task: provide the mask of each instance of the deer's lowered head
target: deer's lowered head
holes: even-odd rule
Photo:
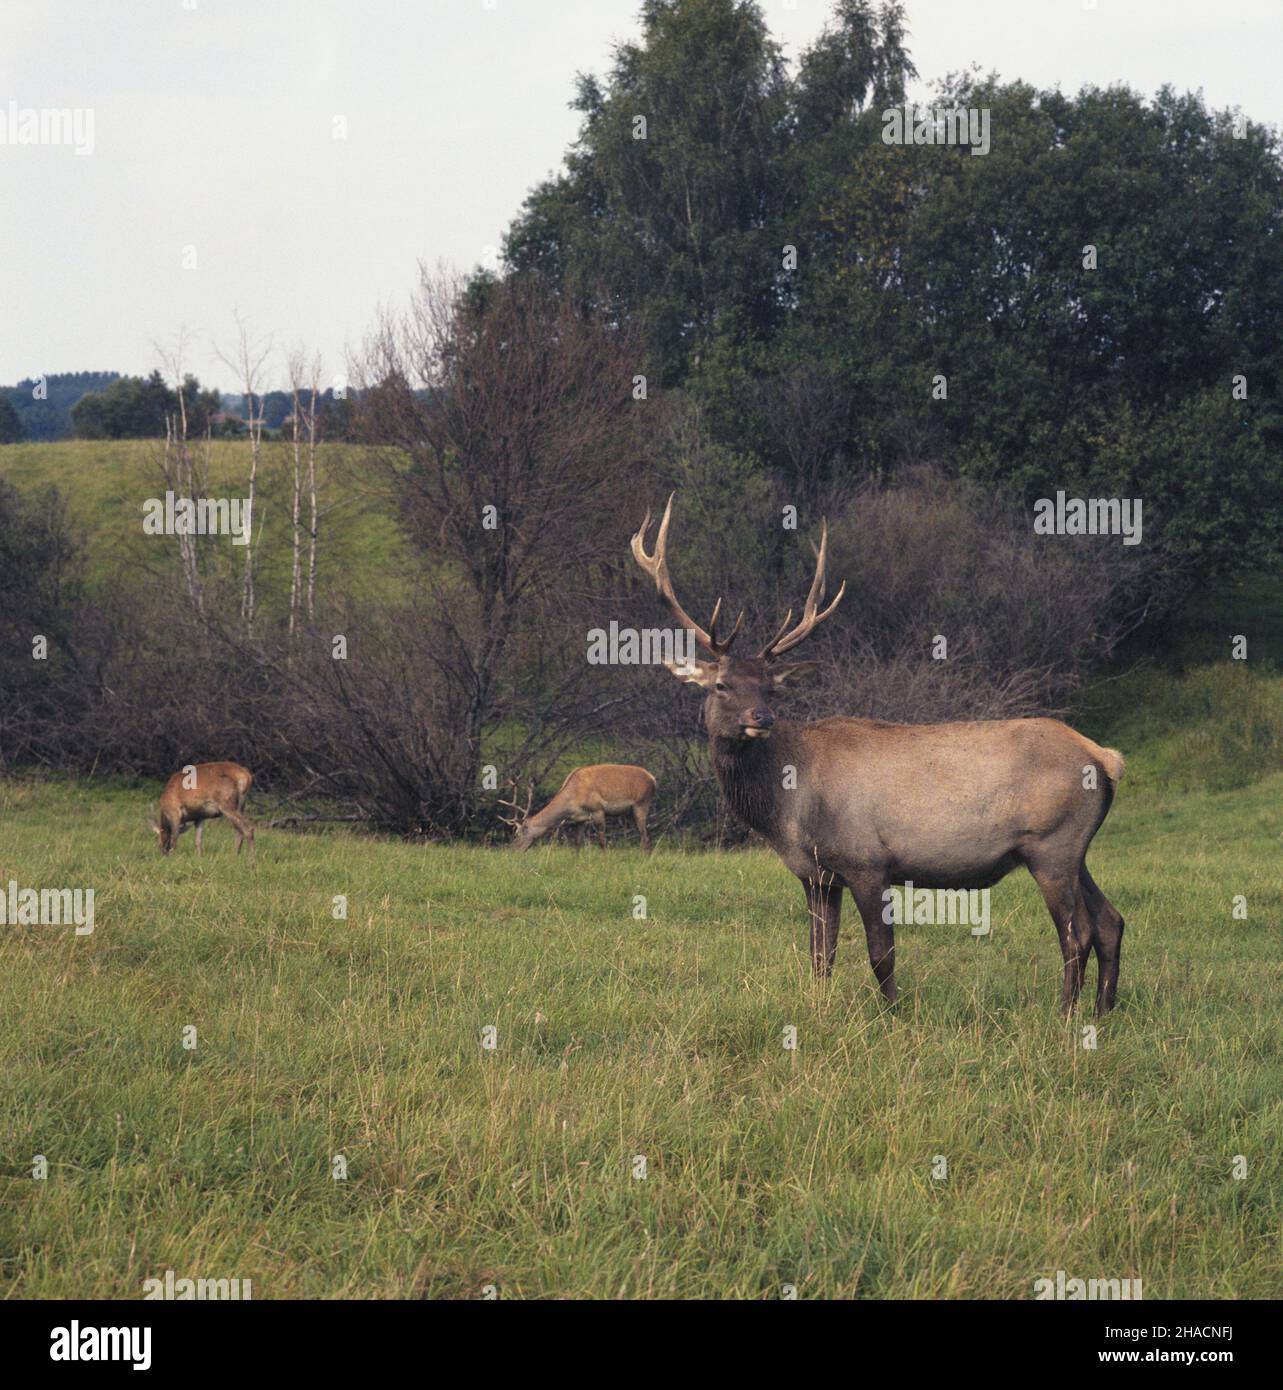
[[[172,851],[176,844],[181,827],[179,824],[172,824],[167,821],[163,823],[152,820],[151,825],[152,830],[159,838],[159,848],[163,855]]]
[[[710,737],[719,743],[744,746],[751,740],[768,738],[776,720],[771,706],[775,691],[787,681],[816,668],[818,662],[808,661],[779,664],[778,658],[802,642],[832,613],[845,593],[845,582],[824,610],[819,607],[825,596],[828,527],[823,523],[815,573],[800,621],[795,626],[791,609],[773,638],[753,657],[734,657],[729,652],[743,625],[743,612],[725,639],[717,634],[722,599],[717,600],[707,630],[692,620],[677,600],[667,566],[666,549],[673,499],[670,495],[657,533],[653,553],[647,554],[644,541],[652,519],[649,511],[630,545],[637,564],[649,575],[678,623],[690,632],[711,659],[665,663],[676,678],[705,690],[704,721]]]

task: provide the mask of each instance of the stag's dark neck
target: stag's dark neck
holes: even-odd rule
[[[788,723],[777,723],[769,739],[735,740],[710,738],[711,760],[722,794],[735,815],[752,829],[771,840],[776,828],[781,798],[784,794],[784,769],[786,765],[798,766],[802,750]]]

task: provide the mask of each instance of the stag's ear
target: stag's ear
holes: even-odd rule
[[[162,833],[160,825],[153,820],[150,824],[154,832],[158,835]]]
[[[718,663],[711,662],[691,660],[686,662],[665,661],[664,664],[675,677],[684,682],[694,684],[706,689],[711,687],[717,679]]]
[[[773,686],[777,688],[799,675],[807,674],[814,670],[820,665],[819,661],[809,660],[771,668]]]

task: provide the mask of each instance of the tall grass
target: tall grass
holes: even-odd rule
[[[1023,874],[996,888],[991,940],[954,928],[901,928],[899,1008],[879,1006],[851,904],[833,981],[810,979],[800,889],[769,853],[691,854],[541,848],[526,854],[262,831],[257,869],[231,855],[232,834],[213,825],[200,862],[188,836],[163,860],[145,823],[151,793],[23,783],[0,786],[0,881],[98,889],[94,935],[38,926],[0,929],[0,1130],[4,1135],[0,1284],[9,1296],[137,1296],[150,1276],[251,1278],[255,1297],[473,1297],[492,1284],[506,1297],[777,1297],[790,1284],[803,1296],[1030,1297],[1037,1277],[1141,1277],[1147,1298],[1277,1294],[1283,1188],[1279,833],[1283,776],[1242,791],[1146,801],[1124,789],[1092,855],[1093,873],[1128,918],[1119,1006],[1088,1049],[1090,1017],[1058,1018],[1059,950],[1033,883]],[[35,1154],[49,1160],[47,1180],[30,1177]],[[1248,919],[1232,917],[1233,895],[1246,896]]]

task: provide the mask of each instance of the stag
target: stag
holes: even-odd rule
[[[713,767],[722,793],[737,817],[765,838],[804,887],[811,923],[811,960],[817,977],[830,974],[837,948],[843,888],[849,888],[864,924],[871,967],[886,1001],[896,1000],[894,932],[888,890],[899,883],[934,889],[987,889],[1022,863],[1037,882],[1058,933],[1064,963],[1062,1007],[1075,1007],[1090,952],[1098,957],[1097,1014],[1115,1004],[1124,920],[1095,883],[1085,864],[1087,850],[1112,803],[1124,766],[1119,752],[1101,747],[1056,719],[1041,718],[909,726],[857,718],[830,718],[804,724],[776,719],[772,707],[775,691],[820,663],[779,661],[831,616],[846,591],[844,583],[826,607],[827,526],[823,524],[813,580],[798,624],[790,611],[772,639],[752,658],[729,655],[744,614],[725,638],[718,636],[719,597],[707,631],[689,617],[675,595],[665,558],[673,499],[670,494],[651,554],[645,548],[651,513],[631,540],[632,554],[682,627],[688,630],[710,659],[665,663],[677,678],[706,691],[703,712]]]
[[[500,816],[501,821],[515,828],[513,847],[525,851],[536,840],[568,822],[577,826],[577,848],[582,846],[587,825],[594,824],[601,849],[606,850],[605,816],[631,812],[640,835],[643,850],[650,852],[651,844],[647,829],[647,817],[656,789],[656,780],[646,769],[631,765],[605,764],[583,767],[571,772],[554,798],[534,816],[529,815],[534,789],[531,784],[524,809],[518,806],[515,781],[513,799],[499,802],[514,809],[513,816]]]
[[[236,854],[247,841],[252,856],[256,856],[253,825],[243,813],[244,802],[253,780],[252,772],[234,762],[214,762],[194,765],[173,774],[168,780],[160,796],[159,821],[152,821],[152,828],[159,837],[159,848],[165,855],[175,848],[179,835],[194,825],[196,852],[203,856],[202,834],[205,820],[225,817],[236,828]]]

